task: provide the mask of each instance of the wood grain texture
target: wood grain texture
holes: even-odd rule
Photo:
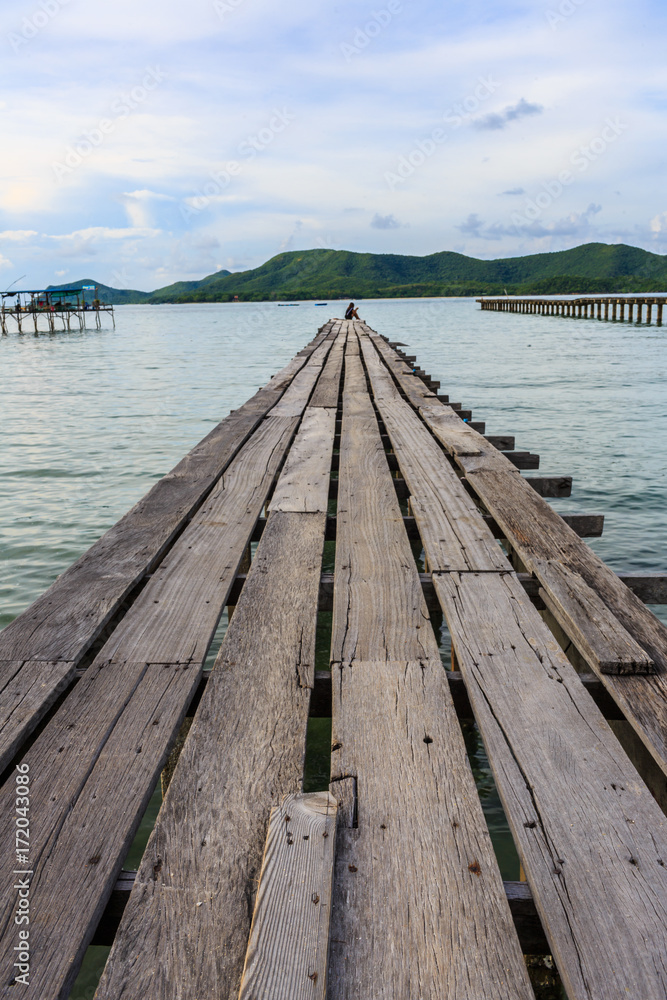
[[[597,674],[643,674],[655,672],[655,664],[612,614],[595,591],[586,584],[580,576],[555,560],[539,560],[536,564],[539,568],[539,579],[545,581],[539,592],[546,605],[584,658]]]
[[[625,676],[603,675],[601,679],[610,693],[660,766],[667,774],[667,629],[619,578],[562,520],[520,477],[507,477],[491,472],[479,472],[469,477],[470,484],[495,519],[528,569],[535,574],[546,589],[547,580],[540,579],[538,569],[553,559],[579,575],[586,585],[596,592],[612,613],[654,662],[656,673],[652,676]]]
[[[310,407],[337,408],[339,398],[342,367],[345,343],[347,336],[347,331],[341,332],[343,323],[337,323],[333,329],[337,332],[335,341],[314,391],[310,401]]]
[[[623,583],[638,596],[643,603],[651,605],[662,605],[667,604],[667,574],[663,572],[647,573],[643,572],[619,573],[618,574]]]
[[[410,491],[411,510],[417,522],[422,540],[428,552],[429,566],[434,570],[461,570],[499,571],[510,569],[510,565],[442,450],[412,408],[401,399],[368,337],[362,335],[361,345],[376,403],[396,455],[400,469]]]
[[[26,1000],[66,1000],[90,940],[103,911],[183,716],[200,680],[200,668],[187,664],[149,664],[143,663],[93,664],[25,756],[31,774],[30,867],[34,870],[30,890],[31,977],[29,987],[20,987]],[[3,811],[0,820],[0,841],[7,847],[0,859],[0,873],[7,890],[0,899],[0,998],[16,998],[12,975],[16,941],[14,918],[18,900],[13,849],[15,787],[13,779],[0,792]],[[74,870],[85,873],[73,893]]]
[[[396,1000],[419,997],[428,1000],[518,1000],[532,996],[450,694],[421,591],[415,563],[402,523],[389,471],[380,451],[381,443],[356,345],[348,340],[343,410],[332,648],[333,727],[331,792],[340,801],[331,936],[328,1000],[368,997]],[[404,655],[416,649],[418,657]]]
[[[329,982],[329,999],[368,997],[389,998],[421,997],[425,1000],[514,1000],[532,996],[492,848],[449,694],[446,674],[439,660],[359,662],[334,667],[334,718],[331,793],[337,795],[337,775],[355,775],[357,829],[338,828]]]
[[[527,476],[523,478],[524,482],[528,484],[535,493],[542,497],[549,498],[562,498],[571,496],[572,488],[572,476],[545,476],[539,477]]]
[[[162,807],[96,997],[100,1000],[149,1000],[230,1000],[238,995],[271,805],[286,795],[301,791],[309,697],[313,682],[317,599],[325,523],[325,515],[273,512],[269,520]]]
[[[0,661],[0,773],[4,770],[46,712],[73,680],[76,672],[74,663],[55,663],[35,661]]]
[[[277,510],[327,513],[329,484],[336,420],[336,409],[309,406],[306,410],[295,440],[290,450],[269,506],[270,511]]]
[[[379,659],[383,647],[387,658],[393,658],[391,650],[400,650],[405,659],[415,660],[426,656],[432,634],[414,561],[407,539],[391,476],[387,464],[355,339],[347,345],[345,384],[340,452],[341,456],[338,490],[336,562],[336,583],[350,596],[349,605],[335,601],[333,619],[332,660]]]
[[[434,581],[502,800],[551,948],[570,1000],[614,1000],[626,996],[648,1000],[663,1000],[667,990],[667,821],[513,574],[435,574]]]
[[[286,796],[281,806],[272,809],[239,1000],[325,1000],[337,805],[336,800],[327,792]]]
[[[332,346],[332,341],[327,339],[315,349],[309,359],[308,363],[294,378],[272,411],[272,416],[288,417],[301,416],[321,372]]]

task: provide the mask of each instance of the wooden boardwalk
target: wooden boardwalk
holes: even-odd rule
[[[665,295],[627,296],[600,296],[593,295],[585,297],[550,298],[523,298],[508,296],[500,298],[482,298],[477,300],[483,310],[500,311],[516,313],[563,316],[568,317],[626,321],[640,323],[644,321],[648,324],[652,323],[653,308],[656,307],[656,324],[663,325],[663,311],[666,299]]]
[[[570,1000],[666,1000],[667,983],[667,632],[644,603],[667,603],[665,576],[618,577],[581,540],[603,530],[600,516],[558,516],[544,498],[570,493],[569,476],[522,476],[539,465],[538,456],[516,451],[511,435],[492,437],[407,356],[363,323],[331,320],[291,363],[220,425],[0,636],[0,750],[4,774],[0,999],[67,1000],[89,943],[113,944],[95,1000],[416,1000],[532,1000],[524,953],[552,954]],[[502,883],[459,722],[473,717],[478,724],[527,882]],[[333,719],[329,791],[302,792],[308,723],[313,715]],[[121,870],[149,800],[175,744],[181,749],[138,873]],[[330,671],[315,672],[316,625],[322,612],[332,612]],[[430,613],[444,614],[452,641],[452,671],[443,665]],[[212,673],[203,666],[224,607],[231,618]],[[19,800],[29,798],[28,846],[15,849]],[[326,541],[336,541],[334,571],[321,572]],[[29,938],[15,918],[28,908]],[[424,573],[414,556],[423,549]]]

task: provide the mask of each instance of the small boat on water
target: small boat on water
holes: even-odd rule
[[[301,304],[299,303],[278,303],[278,306],[283,307],[289,307],[298,306]]]
[[[317,302],[313,304],[316,306],[325,306],[329,303],[323,302]]]

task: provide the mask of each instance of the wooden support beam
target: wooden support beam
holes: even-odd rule
[[[529,886],[526,882],[504,881],[504,888],[523,953],[533,955],[544,955],[550,952]],[[115,885],[109,901],[91,943],[98,946],[111,946],[137,874],[135,871],[122,871]]]

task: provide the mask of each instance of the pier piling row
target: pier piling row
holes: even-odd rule
[[[28,1000],[67,1000],[89,943],[112,945],[95,1000],[300,1000],[381,997],[393,1000],[532,1000],[524,953],[551,953],[570,1000],[665,1000],[667,984],[667,631],[644,603],[667,603],[667,576],[617,576],[582,540],[603,531],[601,515],[558,515],[545,498],[570,494],[569,475],[524,476],[540,462],[506,434],[492,436],[405,353],[362,322],[333,320],[246,404],[225,419],[0,636],[0,750],[4,832],[0,998],[17,997],[15,913],[22,907],[16,836],[16,774],[30,776],[30,838],[24,863],[30,899]],[[527,882],[503,883],[468,760],[460,720],[472,718],[479,727]],[[331,718],[331,781],[328,789],[303,793],[307,730],[311,717]],[[138,872],[123,871],[124,860],[160,775],[165,797]],[[316,670],[316,629],[331,617],[329,668]],[[204,665],[224,609],[230,620],[212,670]],[[434,626],[444,618],[452,641],[451,663],[443,664]]]
[[[656,306],[656,324],[662,325],[666,296],[624,296],[565,298],[519,298],[507,296],[503,298],[481,298],[476,300],[481,306],[481,310],[501,311],[526,314],[555,315],[567,317],[626,321],[626,310],[628,322],[652,323],[653,307]]]

